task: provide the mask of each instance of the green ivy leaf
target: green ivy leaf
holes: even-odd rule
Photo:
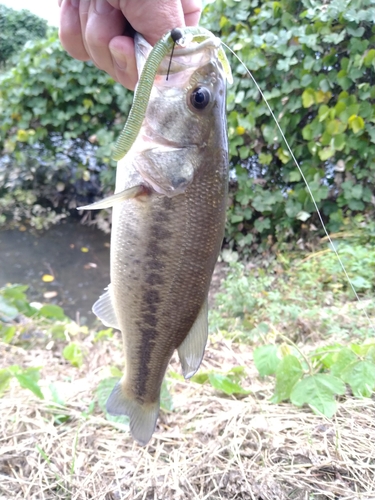
[[[294,355],[288,354],[281,360],[276,369],[275,376],[276,374],[276,382],[274,394],[271,400],[274,404],[290,398],[290,395],[295,385],[301,378],[303,374],[302,366],[298,358]]]
[[[290,397],[291,402],[297,406],[309,405],[315,413],[324,415],[330,419],[336,411],[337,406],[335,399],[335,395],[340,395],[345,393],[345,385],[340,379],[329,374],[317,374],[315,375],[307,377],[296,383],[292,391]]]
[[[1,290],[2,294],[5,298],[16,300],[26,300],[26,295],[24,292],[28,291],[29,286],[27,285],[7,285],[6,287]]]
[[[323,121],[330,115],[331,109],[325,104],[324,104],[319,107],[319,109],[318,114],[320,123],[321,122]]]
[[[339,120],[335,119],[330,121],[326,124],[326,129],[329,134],[333,136],[340,134],[345,131],[347,126]]]
[[[371,397],[375,386],[375,365],[369,361],[359,360],[353,363],[352,363],[341,372],[341,377],[344,382],[348,383],[352,390],[354,396],[359,397]]]
[[[257,231],[261,233],[265,230],[266,230],[270,229],[271,225],[271,222],[269,218],[266,218],[262,219],[258,219],[254,221],[254,226]]]
[[[209,378],[209,372],[200,372],[196,374],[189,380],[199,384],[203,384],[207,382]]]
[[[271,154],[260,153],[258,159],[259,159],[259,163],[263,165],[268,165],[271,163],[272,159],[273,158]]]
[[[367,290],[371,290],[373,286],[373,283],[369,280],[361,276],[354,276],[351,280],[352,284],[358,293],[359,292]]]
[[[244,217],[243,215],[239,214],[231,214],[230,216],[230,220],[232,224],[236,224],[243,221]]]
[[[171,393],[170,393],[167,381],[164,379],[162,383],[160,397],[160,407],[165,410],[169,412],[173,410],[173,399]]]
[[[337,361],[339,353],[342,349],[342,344],[335,344],[322,347],[315,350],[312,356],[312,359],[317,361],[321,363],[324,367],[330,369]],[[332,373],[335,375],[339,376],[339,373]]]
[[[315,93],[314,89],[310,88],[306,88],[302,94],[302,103],[304,108],[308,108],[315,104]]]
[[[0,372],[0,398],[4,393],[7,389],[8,389],[12,375],[9,371],[8,369],[1,369]]]
[[[301,211],[297,213],[296,218],[298,220],[300,220],[304,222],[310,218],[311,216],[311,214],[305,211]]]
[[[323,161],[325,161],[332,157],[335,153],[335,149],[331,147],[328,147],[321,149],[318,153],[319,158]]]
[[[110,372],[111,376],[120,379],[122,377],[123,373],[115,366],[111,366],[110,368]]]
[[[0,294],[0,319],[4,320],[5,321],[9,321],[15,319],[18,315],[19,314],[18,309],[14,307],[11,303],[2,296]]]
[[[342,151],[346,145],[347,139],[345,134],[339,134],[334,137],[333,145],[335,149],[335,150]]]
[[[373,344],[368,344],[368,348],[365,355],[366,360],[368,360],[369,361],[375,365],[375,345]]]
[[[35,394],[35,395],[41,399],[44,399],[43,393],[42,393],[38,383],[40,376],[40,368],[29,368],[21,372],[15,373],[15,377],[18,381],[21,387],[29,390]]]
[[[370,67],[372,65],[375,60],[375,49],[370,49],[364,58],[364,64],[366,67]]]
[[[224,375],[212,372],[208,376],[210,382],[213,387],[217,390],[223,392],[228,395],[237,394],[249,394],[251,391],[246,390],[240,386],[237,382],[232,381],[229,377]]]
[[[347,366],[356,361],[357,357],[355,353],[350,349],[344,346],[339,352],[336,356],[336,361],[332,364],[331,369],[332,375],[340,377],[342,372],[347,368]]]
[[[63,357],[73,365],[73,366],[78,367],[82,366],[83,362],[83,353],[81,347],[77,344],[73,342],[69,344],[63,349]]]
[[[351,115],[348,120],[348,126],[352,129],[355,134],[357,133],[365,127],[365,123],[362,117],[355,115]]]
[[[289,173],[289,181],[292,182],[299,182],[301,179],[301,172],[300,174],[299,170],[294,170]]]
[[[66,319],[66,316],[63,309],[60,307],[56,305],[50,304],[46,305],[43,305],[39,310],[39,315],[49,319],[53,319],[62,320]]]
[[[5,343],[9,344],[12,340],[13,339],[16,332],[16,327],[14,326],[8,326],[0,324],[0,337],[4,343]]]
[[[253,354],[254,360],[255,365],[259,372],[261,376],[271,375],[275,374],[277,368],[280,362],[280,358],[278,356],[278,348],[274,345],[265,345],[255,349]]]
[[[97,342],[101,340],[108,340],[113,338],[113,329],[111,328],[107,328],[109,329],[104,329],[99,331],[95,334],[94,341],[95,342]]]

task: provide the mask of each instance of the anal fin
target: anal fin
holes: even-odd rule
[[[183,376],[187,379],[193,376],[198,369],[201,363],[203,357],[208,335],[208,303],[207,297],[190,331],[184,341],[177,349],[182,368]]]
[[[107,290],[94,304],[92,308],[93,313],[100,319],[105,326],[111,327],[116,329],[120,329],[118,323],[115,311],[113,306],[113,302],[111,290],[111,283]]]
[[[112,415],[127,415],[130,420],[130,430],[133,437],[140,445],[145,446],[150,440],[155,429],[159,411],[159,402],[142,404],[135,400],[126,397],[122,388],[121,381],[119,381],[112,391],[107,401],[106,406],[107,412]]]

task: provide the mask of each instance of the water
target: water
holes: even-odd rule
[[[46,303],[53,303],[63,307],[67,315],[83,324],[90,324],[96,319],[91,310],[92,305],[109,283],[109,245],[110,237],[94,227],[83,226],[77,220],[69,219],[43,233],[35,235],[29,232],[23,232],[16,230],[0,232],[0,288],[7,283],[26,284],[30,286],[27,293],[30,300]],[[42,277],[46,274],[51,275],[55,278],[51,283],[44,283]],[[55,297],[45,298],[56,293]]]

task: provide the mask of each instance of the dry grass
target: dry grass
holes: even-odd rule
[[[375,499],[375,400],[346,398],[340,403],[338,413],[332,421],[312,414],[308,409],[297,409],[288,404],[275,406],[268,402],[271,386],[258,378],[251,362],[251,348],[219,340],[209,345],[203,367],[224,370],[236,365],[246,365],[249,376],[245,383],[252,391],[252,395],[240,400],[222,397],[210,386],[175,381],[172,388],[175,412],[161,414],[156,432],[148,447],[142,448],[135,444],[126,432],[121,432],[105,419],[98,408],[89,417],[83,414],[95,396],[96,385],[103,377],[103,366],[121,362],[121,352],[110,342],[92,343],[89,337],[84,342],[88,354],[84,366],[79,370],[62,361],[59,349],[48,351],[39,348],[32,351],[1,345],[0,356],[7,366],[15,362],[23,366],[43,365],[42,384],[47,395],[49,383],[53,382],[67,404],[61,408],[52,407],[50,402],[37,400],[30,392],[22,389],[15,383],[0,401],[1,416],[0,457],[0,499],[104,499],[109,500],[132,499],[248,499],[256,500],[311,499]],[[56,414],[69,416],[67,421],[58,425],[56,421]]]

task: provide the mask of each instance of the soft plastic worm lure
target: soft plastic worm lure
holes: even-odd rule
[[[176,43],[188,36],[192,37],[195,42],[202,43],[209,39],[215,38],[211,32],[201,27],[187,27],[185,28],[176,28],[162,37],[155,45],[151,51],[145,64],[135,92],[132,106],[126,123],[116,142],[114,148],[113,159],[117,161],[124,157],[130,149],[134,142],[140,130],[146,111],[155,77],[159,66],[163,59],[173,48]],[[218,56],[222,65],[228,81],[232,82],[230,66],[224,51],[220,46]]]

